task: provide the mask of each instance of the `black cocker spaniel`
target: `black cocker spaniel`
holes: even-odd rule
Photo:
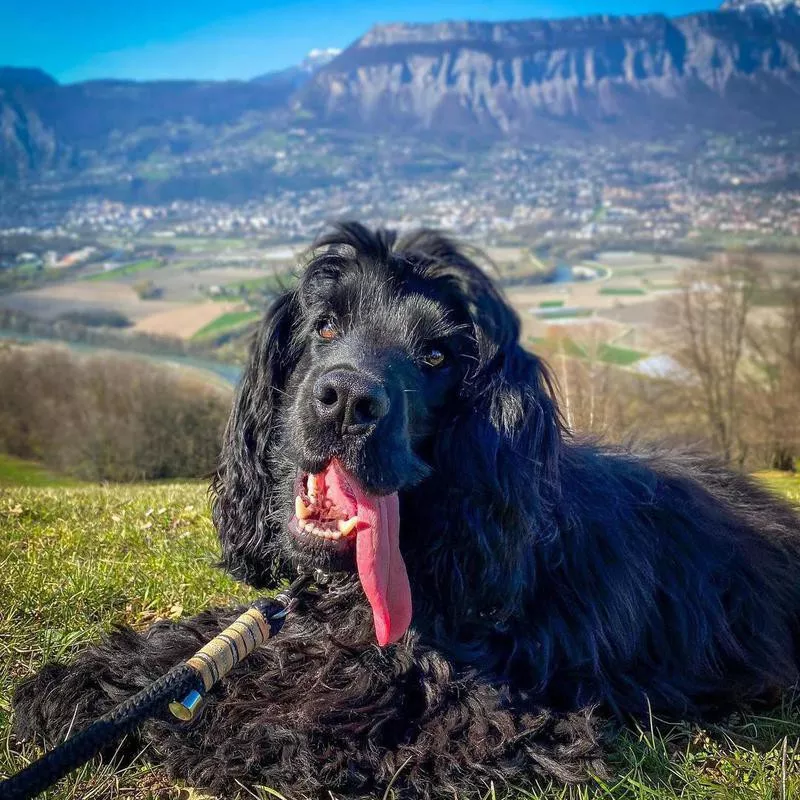
[[[265,784],[290,797],[382,793],[389,784],[408,797],[470,796],[490,783],[522,783],[538,776],[578,782],[605,770],[596,719],[658,715],[693,718],[773,695],[797,681],[800,664],[800,520],[793,510],[747,478],[700,459],[653,451],[630,451],[581,443],[564,430],[546,367],[519,343],[519,321],[485,273],[466,252],[438,233],[422,231],[403,238],[348,222],[320,240],[298,284],[275,302],[263,321],[235,400],[215,488],[214,517],[228,571],[253,586],[273,589],[298,570],[322,569],[331,579],[329,588],[301,605],[280,634],[235,670],[210,696],[201,719],[189,725],[165,718],[144,727],[149,756],[189,783],[232,797],[241,785]],[[66,665],[53,664],[19,688],[15,701],[16,735],[54,744],[192,654],[238,613],[229,609],[156,625],[143,635],[123,629]]]

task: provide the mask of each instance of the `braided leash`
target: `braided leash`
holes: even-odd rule
[[[30,800],[136,728],[144,721],[162,712],[166,703],[172,715],[183,721],[190,721],[198,716],[205,694],[238,664],[282,628],[285,618],[297,602],[297,598],[314,579],[309,575],[300,575],[289,588],[272,599],[263,598],[257,601],[228,627],[187,661],[178,665],[144,689],[118,705],[112,710],[12,777],[0,783],[0,800]]]

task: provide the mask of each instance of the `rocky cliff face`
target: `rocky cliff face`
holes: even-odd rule
[[[340,52],[336,50],[314,50],[297,66],[257,77],[251,81],[160,81],[142,82],[111,80],[90,81],[62,86],[41,70],[0,67],[0,180],[19,180],[47,170],[111,162],[116,164],[135,163],[159,154],[186,155],[229,138],[237,144],[272,126],[274,113],[287,109],[292,95]]]
[[[466,139],[505,137],[542,141],[572,135],[652,136],[688,126],[721,130],[756,130],[761,126],[796,126],[800,119],[800,0],[726,0],[725,9],[673,19],[658,15],[499,23],[451,22],[428,25],[393,24],[375,27],[342,53],[327,52],[297,68],[246,82],[150,82],[98,81],[62,86],[38,70],[0,69],[0,180],[16,180],[52,169],[79,168],[97,164],[135,164],[156,155],[181,156],[203,150],[256,143],[270,127],[296,124],[364,131],[394,131],[457,135]]]
[[[318,73],[298,95],[295,102],[328,123],[443,130],[533,136],[560,128],[616,127],[623,134],[647,133],[671,126],[690,124],[723,128],[772,122],[791,125],[800,115],[800,17],[792,12],[769,14],[709,12],[672,20],[660,15],[615,18],[602,16],[569,20],[502,23],[445,23],[430,25],[388,25],[376,27]]]
[[[800,12],[800,0],[725,0],[720,7],[722,10],[769,13],[782,13],[790,11]]]
[[[54,166],[60,154],[60,149],[53,131],[47,127],[27,101],[28,93],[57,87],[56,82],[43,71],[31,69],[0,68],[0,182],[3,178],[16,179],[29,172]]]

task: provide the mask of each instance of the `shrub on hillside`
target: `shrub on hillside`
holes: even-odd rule
[[[140,299],[144,300],[160,298],[164,291],[151,280],[141,280],[135,283],[134,283],[132,287]]]
[[[123,481],[181,477],[200,477],[213,471],[219,450],[221,435],[231,403],[230,392],[206,384],[199,378],[176,368],[118,355],[79,356],[64,348],[38,345],[27,347],[11,346],[0,350],[0,450],[24,458],[33,458],[53,468],[84,479]]]

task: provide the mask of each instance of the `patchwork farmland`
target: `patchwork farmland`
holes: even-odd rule
[[[51,322],[62,319],[111,313],[126,321],[132,331],[186,340],[209,340],[237,331],[259,317],[265,304],[283,281],[290,279],[300,248],[276,247],[263,249],[245,240],[186,240],[172,241],[168,255],[150,253],[147,242],[137,244],[134,254],[108,262],[87,264],[37,288],[0,294],[0,308],[23,313]]]
[[[51,322],[73,316],[112,313],[128,323],[129,330],[214,348],[223,347],[218,356],[242,361],[247,341],[242,335],[254,324],[271,298],[292,281],[306,244],[264,247],[252,239],[207,239],[173,238],[166,249],[158,240],[110,241],[105,244],[119,254],[114,260],[80,265],[35,288],[0,294],[0,308],[23,312]],[[541,258],[527,246],[487,247],[487,253],[496,266],[507,295],[522,319],[524,343],[551,353],[554,340],[560,342],[559,353],[571,358],[586,358],[585,341],[602,339],[602,348],[592,350],[592,356],[619,367],[637,369],[637,362],[659,353],[664,319],[659,319],[659,303],[678,288],[679,275],[698,266],[700,261],[675,255],[609,251],[569,262]],[[782,269],[781,256],[764,256],[767,266]],[[768,315],[773,298],[765,297],[762,304]]]

